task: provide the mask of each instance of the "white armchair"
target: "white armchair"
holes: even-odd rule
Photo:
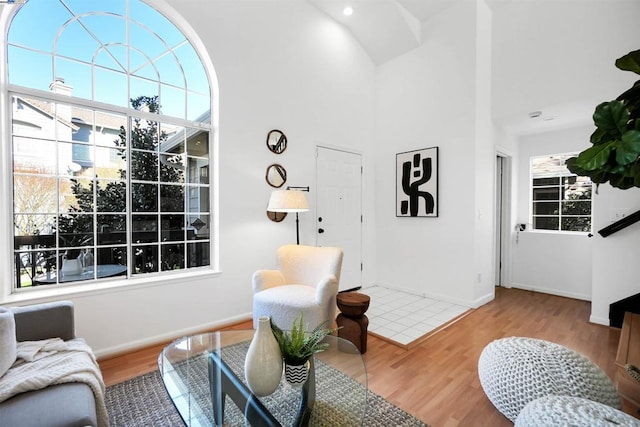
[[[335,247],[318,247],[299,245],[284,245],[277,250],[277,270],[259,270],[255,272],[252,279],[254,296],[253,307],[253,317],[254,329],[257,325],[257,317],[268,316],[281,328],[289,329],[296,318],[303,312],[304,322],[310,329],[327,320],[332,324],[336,315],[336,301],[343,255],[342,249]]]

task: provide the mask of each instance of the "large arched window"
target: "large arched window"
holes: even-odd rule
[[[206,68],[190,40],[170,20],[141,0],[29,0],[20,6],[9,27],[6,48],[11,147],[13,175],[14,288],[147,276],[173,271],[211,268],[213,239],[210,171],[213,135],[212,92]]]

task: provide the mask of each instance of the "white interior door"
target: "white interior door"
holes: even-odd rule
[[[318,246],[335,246],[343,248],[344,254],[340,282],[340,290],[346,290],[361,286],[362,282],[362,158],[360,154],[323,147],[317,147],[316,169],[317,173],[316,230],[316,240]]]

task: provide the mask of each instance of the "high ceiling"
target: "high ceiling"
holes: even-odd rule
[[[354,35],[376,64],[381,64],[417,47],[422,43],[422,25],[432,17],[460,0],[323,0],[308,0],[314,5],[328,15],[348,28]],[[350,7],[354,10],[352,15],[346,17],[343,12],[346,7]]]
[[[468,0],[307,0],[313,5],[350,30],[376,65],[381,65],[420,46],[425,40],[423,29],[433,17],[459,2]],[[544,132],[560,128],[570,127],[584,122],[585,117],[591,117],[593,102],[573,102],[561,105],[527,106],[528,100],[522,99],[522,109],[507,117],[494,117],[496,124],[510,133],[525,134]],[[494,10],[508,4],[514,0],[487,0],[487,4]],[[543,110],[539,116],[531,118],[528,113],[539,109]],[[354,11],[349,17],[342,13],[346,7],[351,7]]]

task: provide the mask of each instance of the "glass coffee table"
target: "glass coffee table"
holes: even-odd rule
[[[189,336],[176,340],[164,348],[158,358],[159,370],[166,389],[176,408],[187,426],[241,426],[250,425],[279,426],[317,425],[348,426],[362,425],[367,405],[367,381],[365,365],[360,353],[350,341],[334,336],[327,337],[328,349],[315,355],[312,364],[313,372],[303,387],[290,386],[283,377],[276,391],[269,396],[257,397],[249,392],[244,376],[244,363],[247,350],[254,334],[254,330],[229,330]]]

